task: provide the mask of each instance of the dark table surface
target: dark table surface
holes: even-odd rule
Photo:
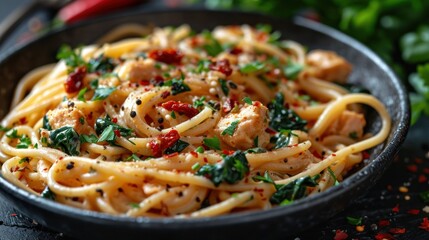
[[[315,239],[378,239],[393,239],[420,240],[429,239],[429,221],[425,224],[429,216],[429,202],[424,202],[419,194],[429,190],[429,118],[424,117],[415,126],[411,127],[410,131],[404,144],[388,169],[379,182],[364,195],[359,198],[341,213],[319,225],[295,236],[294,240]],[[0,240],[16,240],[37,239],[50,240],[54,239],[67,240],[71,238],[50,230],[40,225],[31,219],[21,214],[18,210],[11,207],[0,197]],[[17,42],[16,38],[25,41],[35,22],[47,16],[42,15],[35,18],[30,18],[26,20],[0,49],[6,49]],[[4,19],[6,15],[29,0],[0,0],[0,20]],[[348,217],[362,220],[358,227],[348,222]]]

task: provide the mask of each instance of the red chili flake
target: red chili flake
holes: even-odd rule
[[[429,174],[429,168],[424,168],[423,171],[423,173],[428,174]]]
[[[369,159],[370,158],[370,154],[366,151],[363,151],[362,154],[363,159]]]
[[[321,158],[323,158],[317,151],[313,151],[312,154],[317,158],[323,159]]]
[[[114,133],[117,137],[121,137],[121,134],[119,130],[117,128],[116,130],[115,128]]]
[[[406,212],[413,215],[416,215],[420,213],[420,210],[416,209],[411,209]]]
[[[403,234],[407,231],[406,230],[405,228],[391,228],[389,231],[390,233],[395,234]]]
[[[205,157],[204,156],[203,160],[206,164],[208,161],[209,160]]]
[[[198,153],[194,151],[191,151],[190,154],[196,158],[198,158]]]
[[[424,163],[422,162],[424,161],[420,158],[415,158],[414,161],[418,164]]]
[[[140,85],[145,86],[150,85],[150,81],[146,80],[140,80],[139,83]]]
[[[152,79],[150,81],[151,84],[158,86],[162,83],[163,83],[165,79],[161,76],[159,75],[156,76]]]
[[[417,165],[413,164],[407,166],[407,170],[414,173],[415,172],[417,172]]]
[[[254,191],[259,193],[264,192],[264,189],[258,188],[256,188],[255,186]]]
[[[168,91],[166,91],[162,93],[161,96],[163,99],[168,98],[166,97],[170,96],[170,92]]]
[[[180,114],[184,114],[188,117],[191,118],[198,114],[200,112],[190,104],[186,103],[182,103],[179,101],[171,101],[173,100],[169,101],[164,103],[162,103],[162,107],[170,111],[175,111]]]
[[[252,105],[256,107],[260,107],[262,104],[262,103],[258,101],[254,101],[253,100]]]
[[[26,117],[23,117],[19,119],[20,124],[26,124],[27,122]]]
[[[118,121],[118,119],[116,117],[112,119],[113,124],[114,123],[117,123]]]
[[[180,64],[181,61],[183,57],[183,54],[178,51],[177,50],[172,48],[167,48],[169,49],[153,50],[148,53],[148,57],[167,64]]]
[[[265,32],[259,32],[256,36],[256,40],[260,42],[265,42],[268,38],[268,34]]]
[[[230,76],[232,73],[232,71],[229,60],[227,59],[221,59],[223,60],[219,60],[214,63],[210,64],[209,68],[214,71],[218,71],[226,75],[226,76]]]
[[[425,230],[425,231],[429,231],[429,221],[427,217],[423,218],[423,220],[420,225],[419,228]]]
[[[266,128],[265,131],[266,132],[270,134],[272,134],[272,135],[277,133],[278,132],[271,128]]]
[[[237,55],[241,54],[243,52],[242,48],[236,47],[235,47],[229,51],[230,54]]]
[[[378,224],[379,227],[389,226],[390,225],[390,221],[386,219],[382,219],[384,220],[380,220]]]
[[[237,100],[230,98],[223,104],[223,112],[225,113],[229,113],[237,104],[238,103]]]
[[[418,181],[419,183],[423,183],[427,182],[428,179],[427,178],[425,175],[421,174],[420,176],[419,174]]]
[[[17,214],[16,213],[12,213],[12,214],[9,215],[13,217],[17,216]]]
[[[336,157],[335,156],[337,155],[333,153],[332,156]]]
[[[195,36],[190,39],[191,42],[190,43],[192,47],[195,47],[199,45],[199,41],[198,37]]]
[[[74,93],[79,91],[83,86],[83,80],[86,75],[86,68],[84,67],[77,67],[74,72],[69,74],[64,84],[65,89],[66,93]]]
[[[399,204],[396,205],[396,206],[392,208],[392,212],[397,213],[399,212]]]
[[[395,239],[392,235],[388,233],[384,233],[380,232],[381,233],[377,233],[375,236],[375,239],[378,240],[393,240]]]
[[[348,234],[346,233],[342,230],[336,230],[334,238],[334,240],[344,240],[348,238]]]
[[[230,155],[234,153],[234,151],[232,150],[223,150],[223,152],[222,150],[223,154],[228,155]]]

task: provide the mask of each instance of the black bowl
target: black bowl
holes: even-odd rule
[[[12,50],[0,60],[0,74],[2,81],[1,91],[0,116],[4,116],[8,110],[13,91],[19,79],[26,73],[35,67],[55,61],[55,54],[61,44],[66,43],[75,46],[92,43],[99,37],[116,26],[127,23],[153,24],[159,26],[189,24],[196,30],[209,29],[218,25],[237,24],[246,24],[255,25],[259,23],[271,24],[273,28],[282,32],[284,38],[297,41],[312,49],[318,48],[332,50],[348,59],[355,66],[349,82],[362,85],[385,104],[392,118],[392,128],[387,141],[371,150],[371,160],[340,184],[314,196],[299,200],[288,206],[262,211],[249,212],[211,218],[197,219],[178,219],[170,218],[162,219],[118,217],[69,207],[38,197],[18,188],[3,178],[0,178],[0,192],[21,211],[41,224],[70,236],[81,238],[112,239],[163,238],[220,239],[236,239],[242,237],[272,239],[285,237],[321,222],[341,211],[352,201],[361,195],[378,180],[397,152],[406,135],[409,124],[409,106],[407,94],[402,84],[388,66],[374,53],[358,42],[326,26],[304,19],[297,19],[293,22],[287,22],[270,18],[262,15],[238,12],[207,11],[197,10],[175,10],[177,11],[136,12],[90,21],[51,33],[17,49]],[[367,119],[370,131],[376,132],[381,122],[375,114],[368,114]]]

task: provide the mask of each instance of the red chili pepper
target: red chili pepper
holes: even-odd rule
[[[163,62],[167,64],[180,64],[181,61],[183,57],[183,54],[178,51],[177,50],[172,48],[168,48],[168,49],[157,50],[153,50],[148,53],[148,57],[158,61],[161,62]]]
[[[214,71],[218,71],[226,75],[226,76],[230,76],[232,73],[232,71],[229,60],[227,59],[221,59],[223,60],[219,60],[214,63],[210,64],[209,68]]]
[[[66,80],[64,85],[66,93],[74,93],[79,91],[83,86],[83,79],[85,78],[86,74],[86,68],[84,67],[77,67],[74,72],[70,74],[69,75]]]
[[[142,1],[136,0],[119,0],[121,1],[115,0],[76,0],[66,6],[59,11],[58,15],[59,19],[63,20],[64,22],[69,23],[75,22],[79,20],[85,19],[89,17],[97,15],[104,14],[109,11],[120,9],[120,8],[141,2]]]
[[[184,114],[188,117],[191,118],[198,114],[200,112],[196,109],[191,105],[192,104],[182,103],[179,101],[171,101],[173,100],[169,101],[164,103],[162,103],[162,107],[170,111],[175,111],[180,114]]]
[[[341,230],[336,230],[335,237],[334,235],[334,240],[344,240],[348,238],[348,234]]]

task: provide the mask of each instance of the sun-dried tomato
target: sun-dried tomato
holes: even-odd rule
[[[232,73],[232,69],[230,65],[230,63],[228,59],[221,59],[209,65],[210,70],[217,71],[218,71],[226,75],[226,76],[230,76]]]
[[[183,114],[190,118],[191,118],[198,114],[200,112],[190,104],[186,103],[183,103],[179,101],[175,101],[171,100],[170,101],[163,103],[162,102],[162,107],[170,111],[174,111],[180,114]]]
[[[83,86],[83,81],[86,75],[86,68],[84,67],[77,67],[74,72],[70,73],[66,80],[64,84],[66,93],[74,93],[79,91]]]
[[[169,49],[165,49],[153,50],[148,53],[148,57],[158,61],[161,62],[168,64],[180,64],[183,57],[183,54],[178,51],[177,50],[172,48],[167,48]]]
[[[154,157],[159,157],[162,155],[163,151],[172,146],[180,139],[180,135],[179,135],[178,131],[173,129],[169,132],[165,134],[161,134],[157,136],[157,138],[149,142],[149,146],[152,151]]]

